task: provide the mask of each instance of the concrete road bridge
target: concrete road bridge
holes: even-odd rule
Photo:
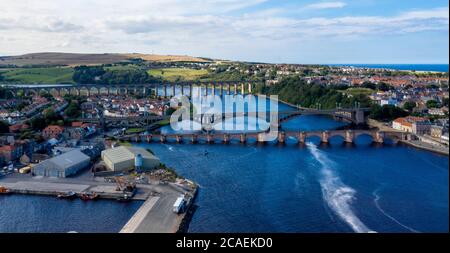
[[[228,143],[233,140],[237,140],[242,143],[246,143],[250,139],[254,139],[258,142],[265,142],[271,137],[269,133],[264,132],[250,133],[240,133],[186,133],[164,134],[137,134],[124,136],[118,139],[123,141],[142,142],[163,142],[174,141],[178,143],[198,143],[199,141],[203,141],[207,143]],[[380,131],[376,129],[372,129],[370,130],[335,130],[313,131],[279,131],[275,133],[274,139],[281,143],[285,143],[288,138],[292,139],[296,139],[298,143],[305,143],[308,137],[316,137],[320,138],[321,143],[328,143],[331,138],[338,136],[342,138],[347,143],[353,143],[358,136],[366,135],[371,137],[373,142],[379,143],[383,143],[386,139],[390,139],[397,143],[400,140],[411,140],[413,136],[409,133],[390,131]]]
[[[304,115],[322,115],[331,116],[337,120],[341,120],[351,122],[357,124],[364,124],[366,121],[365,112],[370,111],[370,108],[354,108],[348,109],[340,108],[324,110],[312,109],[305,108],[305,109],[285,111],[278,111],[278,126],[283,122],[287,121],[297,116]],[[230,118],[239,117],[255,117],[262,118],[269,122],[271,118],[270,112],[228,112],[223,113],[217,113],[219,114],[209,113],[197,114],[193,116],[194,121],[201,123],[211,124],[215,124],[219,122]]]

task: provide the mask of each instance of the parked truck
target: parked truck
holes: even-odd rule
[[[182,195],[179,197],[178,197],[173,206],[173,212],[177,213],[178,214],[184,210],[185,203],[184,196]]]

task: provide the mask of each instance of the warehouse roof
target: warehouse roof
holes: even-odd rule
[[[159,160],[159,158],[155,156],[146,150],[142,148],[136,147],[120,146],[118,147],[117,147],[102,151],[102,155],[106,156],[111,162],[116,163],[129,160],[134,159],[137,154],[141,154],[144,159],[154,159]]]
[[[62,171],[73,166],[82,162],[90,161],[90,157],[81,152],[79,149],[77,149],[62,154],[60,155],[44,161],[37,165],[35,166],[45,166],[48,168],[60,170]]]

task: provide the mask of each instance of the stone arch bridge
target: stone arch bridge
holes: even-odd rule
[[[141,94],[146,95],[151,93],[159,97],[167,97],[176,93],[177,88],[182,95],[187,95],[192,96],[194,87],[201,88],[197,90],[202,90],[204,95],[247,94],[252,93],[255,84],[250,82],[230,82],[169,82],[157,83],[135,84],[116,84],[112,85],[106,84],[49,84],[33,85],[19,84],[1,85],[14,95],[16,95],[18,91],[22,91],[28,94],[38,94],[41,92],[52,93],[58,95],[67,94],[89,96],[96,94],[127,94],[132,91],[136,94]]]
[[[402,140],[410,140],[413,136],[409,133],[389,131],[382,131],[375,129],[369,130],[335,130],[313,131],[280,131],[276,133],[275,139],[280,143],[285,143],[287,138],[292,138],[296,139],[298,143],[305,143],[308,137],[316,137],[320,138],[321,143],[328,143],[330,139],[336,136],[340,136],[347,143],[353,143],[358,136],[366,135],[370,136],[375,143],[383,143],[387,139],[391,139],[395,142]],[[233,140],[237,140],[242,143],[246,143],[251,138],[256,139],[257,142],[264,142],[268,140],[268,133],[262,132],[257,133],[185,133],[163,134],[137,134],[120,137],[119,139],[124,141],[143,142],[166,142],[169,140],[173,140],[178,143],[188,142],[191,143],[196,143],[200,140],[203,140],[208,143],[218,143],[216,142],[228,143]]]

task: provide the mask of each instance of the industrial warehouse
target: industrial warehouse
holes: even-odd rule
[[[64,178],[75,174],[79,171],[85,168],[89,165],[90,161],[90,157],[85,154],[78,149],[70,151],[42,162],[33,167],[32,170],[33,175],[37,176],[54,177],[60,177]]]
[[[149,152],[143,148],[133,147],[121,146],[102,151],[101,156],[108,170],[116,172],[125,171],[132,169],[142,170],[144,171],[148,170],[153,169],[160,165],[160,160]]]

